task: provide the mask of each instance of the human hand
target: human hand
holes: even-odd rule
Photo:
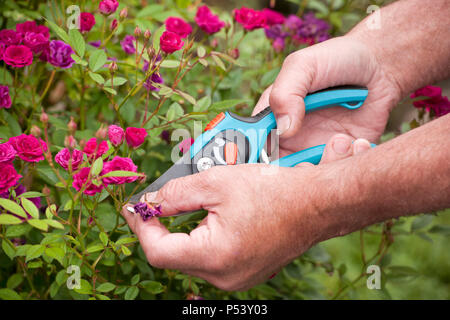
[[[372,142],[376,142],[384,131],[390,111],[401,98],[400,91],[395,81],[384,68],[371,51],[369,47],[351,36],[346,36],[332,39],[293,53],[286,58],[279,74],[273,85],[265,90],[255,108],[253,114],[258,113],[269,105],[276,117],[278,129],[282,132],[280,139],[280,157],[310,147],[327,142],[335,133],[344,133],[353,137],[364,138]],[[313,112],[304,118],[304,103],[303,98],[309,93],[322,89],[340,85],[358,85],[367,87],[369,91],[368,98],[362,107],[356,110],[349,110],[337,107]],[[342,150],[341,140],[336,139],[336,151]]]
[[[311,200],[311,193],[316,191],[309,186],[316,173],[312,164],[303,163],[294,168],[281,168],[273,174],[261,174],[268,165],[252,164],[214,167],[200,173],[169,181],[157,194],[153,193],[146,194],[143,200],[160,203],[162,207],[163,217],[203,208],[208,211],[208,215],[190,234],[180,233],[170,233],[157,217],[143,222],[140,216],[129,212],[125,206],[122,213],[131,229],[137,235],[150,264],[156,267],[178,269],[185,273],[203,278],[219,288],[226,290],[243,290],[268,279],[269,276],[298,256],[323,237],[318,230],[326,230],[324,222],[320,221],[316,211],[317,200]],[[339,133],[331,139],[325,148],[321,164],[326,163],[366,151],[371,148],[369,142],[361,138],[352,142],[353,138]],[[335,139],[341,139],[347,143],[347,152],[343,154],[336,154],[331,147]]]

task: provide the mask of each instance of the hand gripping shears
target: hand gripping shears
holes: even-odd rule
[[[227,111],[219,114],[205,127],[203,134],[196,138],[189,151],[155,181],[139,193],[130,198],[130,203],[137,203],[143,194],[159,190],[164,184],[173,179],[206,170],[214,166],[261,162],[284,167],[292,167],[302,162],[310,162],[317,165],[321,160],[325,145],[320,145],[300,151],[270,162],[264,148],[270,131],[276,128],[276,120],[269,106],[253,117],[243,117]],[[306,113],[332,107],[341,107],[352,110],[356,109],[362,106],[368,95],[368,88],[351,86],[341,86],[318,91],[307,95],[304,100]]]

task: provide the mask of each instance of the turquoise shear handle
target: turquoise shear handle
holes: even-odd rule
[[[276,122],[274,114],[271,111],[269,106],[258,114],[252,117],[243,117],[227,111],[218,115],[205,129],[204,133],[196,139],[190,150],[191,160],[218,134],[225,131],[237,131],[240,135],[244,135],[248,141],[250,148],[246,163],[259,163],[260,153],[266,143],[267,137],[271,130],[276,128]],[[307,95],[304,100],[305,104],[305,113],[332,107],[342,107],[351,110],[361,107],[366,99],[368,94],[368,88],[352,86],[343,86],[330,88],[312,93]],[[273,164],[285,167],[291,167],[301,162],[310,162],[315,164],[319,163],[322,156],[325,145],[322,145],[303,150],[271,162]],[[238,145],[238,151],[246,147]]]

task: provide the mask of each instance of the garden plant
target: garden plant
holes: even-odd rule
[[[367,9],[370,4],[384,5],[387,1],[317,0],[313,1],[293,0],[284,4],[282,12],[277,11],[279,2],[206,2],[185,0],[21,1],[1,1],[0,30],[0,299],[234,299],[449,298],[450,256],[447,250],[450,216],[436,212],[386,222],[315,246],[266,282],[244,292],[228,292],[220,290],[201,279],[172,270],[154,268],[149,264],[136,238],[120,214],[121,209],[131,197],[157,178],[173,164],[172,159],[188,151],[193,140],[205,125],[221,111],[230,110],[242,115],[249,115],[260,94],[275,80],[284,59],[289,53],[342,34],[367,15]],[[415,119],[404,123],[396,130],[386,132],[380,143],[450,112],[450,103],[441,88],[429,85],[412,94],[406,104],[417,113]],[[190,232],[207,213],[197,212],[193,214],[160,219],[173,232]],[[372,290],[367,289],[368,265],[381,265],[382,289]],[[160,214],[156,205],[143,219]]]

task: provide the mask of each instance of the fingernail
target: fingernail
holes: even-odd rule
[[[344,138],[336,138],[333,142],[332,146],[334,151],[338,154],[347,154],[350,148],[351,144],[349,140]]]
[[[147,193],[145,194],[145,198],[147,202],[154,202],[155,198],[156,200],[157,192],[150,192],[152,193]]]
[[[354,142],[354,150],[356,154],[359,153],[363,152],[369,149],[370,148],[370,144],[367,140],[363,139],[359,139]]]
[[[284,115],[277,119],[277,135],[281,135],[287,131],[290,127],[291,123],[290,117],[288,115]]]

